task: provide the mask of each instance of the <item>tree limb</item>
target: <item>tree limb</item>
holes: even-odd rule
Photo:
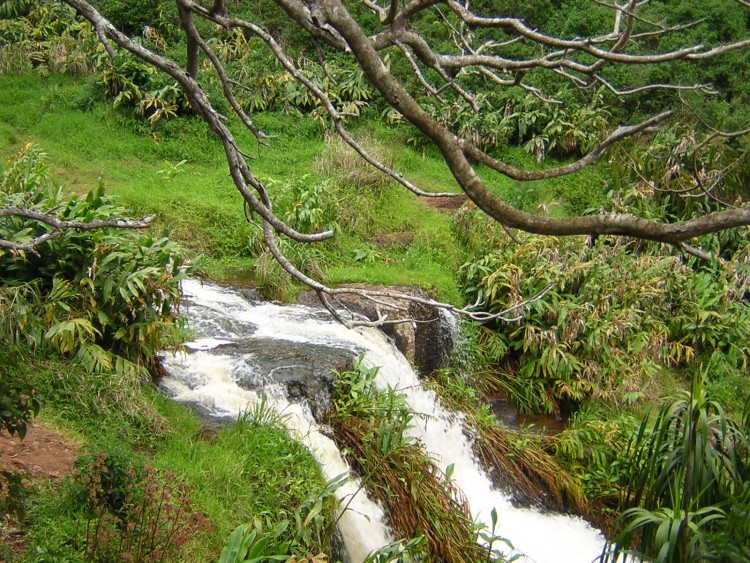
[[[102,220],[86,221],[64,220],[50,214],[27,208],[11,207],[0,208],[0,218],[7,217],[16,217],[36,221],[53,228],[53,230],[38,236],[25,243],[16,242],[0,238],[0,247],[16,252],[22,251],[31,253],[35,253],[38,246],[50,240],[58,237],[71,230],[82,231],[99,230],[105,228],[134,229],[146,229],[156,216],[150,215],[138,220]]]

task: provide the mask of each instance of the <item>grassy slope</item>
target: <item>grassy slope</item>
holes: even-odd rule
[[[166,399],[156,391],[109,377],[91,375],[66,360],[24,351],[22,355],[4,351],[0,355],[4,368],[14,373],[25,372],[45,398],[41,417],[83,445],[82,460],[102,452],[127,463],[151,465],[162,472],[172,471],[175,480],[193,488],[193,509],[205,515],[213,528],[186,547],[185,561],[207,561],[216,559],[227,536],[238,525],[264,514],[277,514],[281,508],[292,510],[323,485],[317,464],[303,447],[290,439],[280,426],[255,424],[252,415],[235,425],[218,430],[206,429],[191,411]],[[86,531],[85,511],[80,499],[80,486],[66,480],[59,486],[41,483],[29,506],[29,560],[81,561]]]
[[[33,75],[22,77],[0,76],[0,160],[6,161],[26,142],[35,142],[47,153],[55,176],[65,189],[83,193],[102,180],[109,194],[116,194],[136,214],[157,214],[156,229],[167,227],[172,237],[206,256],[209,275],[219,279],[252,278],[252,259],[245,245],[253,229],[244,221],[241,199],[229,178],[223,153],[218,142],[198,120],[176,119],[159,125],[155,142],[147,124],[139,125],[103,104],[90,104],[92,93],[82,81],[60,77],[45,79]],[[465,257],[453,239],[450,214],[433,212],[407,191],[389,182],[375,189],[360,183],[348,184],[339,180],[332,196],[344,210],[340,222],[343,232],[335,241],[320,245],[321,265],[328,283],[362,282],[399,285],[419,285],[441,298],[458,303],[461,299],[454,273]],[[276,180],[278,185],[308,175],[313,183],[324,181],[317,162],[331,151],[317,122],[296,116],[261,114],[254,117],[257,125],[273,138],[270,146],[259,149],[252,135],[239,133],[238,140],[248,153],[259,156],[250,165],[258,178]],[[523,184],[480,169],[479,173],[496,193],[529,212],[544,210],[554,215],[582,212],[601,203],[591,198],[606,193],[604,175],[590,168],[570,178]],[[443,160],[434,151],[406,146],[402,132],[365,122],[359,127],[393,152],[394,165],[419,186],[430,191],[458,191]],[[533,158],[522,150],[510,148],[502,157],[515,165],[535,168]],[[171,178],[166,173],[182,160],[186,161]]]
[[[183,407],[168,402],[150,388],[115,390],[121,384],[109,378],[90,377],[65,360],[41,358],[27,351],[19,359],[46,398],[41,417],[79,438],[86,452],[120,451],[125,457],[175,472],[177,479],[194,488],[195,509],[206,514],[214,530],[192,546],[188,560],[203,561],[215,559],[232,528],[263,513],[277,514],[280,507],[293,509],[323,482],[316,463],[306,450],[291,440],[280,427],[242,424],[206,436],[197,417]],[[163,158],[176,159],[182,147],[178,142],[157,145],[107,108],[98,107],[88,112],[69,109],[82,88],[70,79],[0,78],[0,157],[4,163],[27,142],[36,142],[48,154],[55,178],[72,192],[87,192],[101,177],[110,192],[118,195],[136,214],[158,212],[161,227],[168,225],[173,234],[200,251],[217,251],[230,258],[243,245],[232,242],[235,236],[244,241],[239,198],[228,182],[220,153],[203,150],[200,161],[172,182],[164,182],[157,172],[165,167]],[[45,550],[48,556],[77,559],[75,538],[86,532],[70,485],[61,489],[43,489],[32,505],[30,545]]]
[[[33,76],[17,77],[1,76],[0,81],[0,159],[7,160],[26,142],[36,142],[49,156],[54,175],[66,189],[83,193],[102,180],[108,193],[117,195],[136,214],[157,213],[156,228],[167,227],[172,237],[206,256],[210,276],[226,279],[241,276],[251,266],[245,243],[252,230],[244,221],[241,198],[230,181],[220,144],[208,134],[205,126],[195,121],[179,119],[161,126],[155,143],[147,126],[139,126],[103,105],[81,110],[89,91],[79,81],[57,77],[43,79]],[[367,215],[367,228],[357,228],[338,242],[323,248],[332,266],[327,281],[334,283],[353,281],[393,284],[417,284],[433,290],[440,297],[457,301],[459,296],[453,273],[463,258],[452,243],[449,216],[427,210],[415,197],[391,185],[367,199],[357,196],[357,188],[350,189],[351,214]],[[271,147],[264,147],[251,165],[257,177],[286,181],[308,174],[321,181],[314,162],[326,149],[320,125],[297,116],[258,115],[255,122],[273,138]],[[397,164],[412,174],[419,184],[433,190],[451,189],[450,177],[442,162],[434,158],[423,159],[419,153],[405,148],[396,157]],[[408,232],[414,234],[414,246],[386,245],[378,250],[377,260],[361,263],[351,259],[355,249],[373,244],[379,233]],[[250,154],[258,154],[254,139],[242,135],[238,138]],[[171,179],[165,179],[164,172],[183,159],[188,160]],[[425,252],[426,247],[439,246],[440,252]]]

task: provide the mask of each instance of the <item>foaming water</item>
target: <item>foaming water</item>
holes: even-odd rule
[[[498,513],[498,535],[508,539],[525,561],[539,563],[586,563],[598,558],[604,544],[602,534],[580,518],[512,506],[508,495],[494,489],[489,478],[475,460],[470,441],[463,433],[462,418],[443,409],[434,393],[423,388],[410,364],[381,331],[370,328],[348,329],[317,310],[305,307],[249,302],[235,291],[190,280],[183,283],[183,291],[188,299],[187,318],[199,338],[186,346],[192,353],[165,356],[165,366],[170,375],[163,382],[166,392],[176,400],[200,404],[215,415],[233,416],[260,401],[258,392],[240,387],[237,382],[248,376],[243,370],[253,369],[252,362],[242,361],[222,347],[244,338],[261,337],[290,342],[313,343],[347,348],[356,355],[364,352],[364,365],[381,367],[375,383],[382,388],[392,387],[405,395],[410,408],[420,415],[408,433],[422,442],[443,472],[450,463],[454,466],[453,478],[468,500],[475,519],[489,526],[493,507]],[[364,494],[356,480],[352,480],[341,492],[350,509],[343,514],[340,525],[350,563],[360,563],[369,552],[391,541],[381,508]],[[315,456],[328,479],[350,471],[332,439],[322,434],[305,403],[290,403],[278,384],[263,389],[269,405],[284,415],[287,427]]]
[[[168,375],[159,382],[165,392],[176,401],[199,405],[213,416],[231,418],[259,404],[262,399],[258,392],[241,387],[237,382],[248,375],[245,371],[254,369],[252,364],[235,355],[221,353],[221,347],[239,341],[245,331],[250,334],[260,335],[264,330],[254,330],[264,319],[275,318],[284,326],[295,322],[282,307],[261,305],[256,307],[231,291],[210,285],[200,286],[196,281],[184,282],[183,290],[189,301],[187,312],[188,321],[200,337],[185,346],[192,352],[185,354],[166,354],[163,359]],[[282,415],[282,420],[292,436],[305,446],[314,456],[327,480],[343,475],[351,477],[335,492],[342,505],[347,507],[337,524],[343,539],[347,558],[350,563],[360,563],[368,554],[393,540],[386,524],[382,507],[367,496],[358,479],[350,474],[350,469],[334,442],[321,431],[305,403],[289,403],[280,385],[269,385],[262,390],[266,405]],[[222,317],[231,316],[231,323]],[[313,309],[308,314],[317,314]]]

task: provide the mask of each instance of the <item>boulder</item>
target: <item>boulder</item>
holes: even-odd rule
[[[380,327],[383,332],[392,338],[396,346],[415,366],[422,377],[429,376],[433,371],[447,366],[454,342],[455,334],[455,323],[450,314],[435,307],[406,300],[393,298],[378,298],[383,304],[374,302],[354,294],[337,295],[337,307],[344,309],[373,321],[377,320],[382,316],[389,320],[398,322],[385,324]],[[431,297],[420,288],[400,286],[374,286],[362,284],[348,284],[341,287],[347,287],[377,291],[389,291],[426,299]],[[321,306],[314,292],[303,292],[298,297],[298,302],[310,306]]]

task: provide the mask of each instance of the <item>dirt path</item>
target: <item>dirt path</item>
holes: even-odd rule
[[[32,480],[47,479],[57,482],[72,472],[74,459],[78,456],[79,446],[60,433],[43,424],[29,428],[24,440],[9,436],[4,432],[0,434],[0,470],[17,471],[28,470]]]
[[[419,198],[425,206],[435,210],[452,213],[456,213],[461,206],[469,199],[465,194],[460,194],[453,197],[421,197]]]

